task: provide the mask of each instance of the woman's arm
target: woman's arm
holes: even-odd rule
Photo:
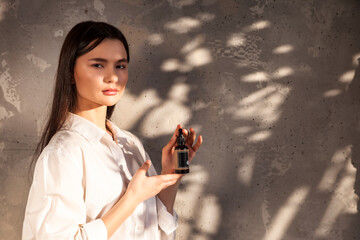
[[[131,180],[125,193],[115,205],[101,218],[105,225],[108,233],[108,238],[110,238],[113,234],[119,227],[132,213],[139,204],[149,198],[157,195],[161,191],[166,188],[176,183],[182,175],[176,174],[169,174],[147,177],[146,174],[151,165],[151,161],[147,160],[138,170],[135,174]]]

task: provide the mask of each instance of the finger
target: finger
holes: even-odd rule
[[[199,151],[197,150],[201,147],[203,140],[203,139],[202,135],[200,135],[196,143],[193,147],[193,151],[196,151],[194,152]]]
[[[195,141],[196,137],[196,133],[194,129],[192,128],[190,128],[190,134],[187,140],[187,143],[191,148],[192,146]]]
[[[177,134],[179,130],[182,127],[180,126],[182,125],[178,124],[176,129],[173,134],[170,140],[166,146],[162,149],[163,152],[167,152],[171,151],[171,150],[174,146],[176,143]]]
[[[188,139],[189,134],[189,130],[185,129],[182,129],[183,134],[186,140]]]
[[[149,160],[145,161],[145,162],[139,169],[139,171],[143,172],[145,174],[149,169],[151,165],[151,161]]]

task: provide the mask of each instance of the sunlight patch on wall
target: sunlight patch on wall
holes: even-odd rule
[[[155,33],[150,35],[149,35],[147,39],[147,41],[150,45],[155,46],[157,46],[163,43],[164,42],[164,38],[163,34]]]
[[[227,46],[230,47],[237,47],[242,46],[244,45],[246,40],[245,38],[245,34],[243,33],[233,33],[233,35],[232,33],[227,41]]]
[[[251,131],[253,129],[249,126],[243,126],[239,127],[235,129],[234,129],[233,133],[236,134],[245,134]]]
[[[191,109],[194,111],[198,111],[204,109],[206,109],[210,104],[211,106],[211,102],[197,101],[193,103],[192,102]]]
[[[205,40],[205,36],[202,34],[200,34],[196,36],[196,37],[185,44],[180,51],[183,54],[187,54],[199,47],[203,44]]]
[[[169,2],[170,6],[178,8],[181,8],[185,6],[189,6],[194,4],[199,0],[166,0]]]
[[[28,54],[27,56],[26,54],[26,58],[40,70],[40,72],[44,72],[45,70],[51,66],[51,64],[49,64],[44,60],[32,54]]]
[[[360,59],[360,53],[358,53],[354,55],[353,58],[353,64],[355,67],[359,65]]]
[[[5,0],[5,2],[2,0],[0,0],[0,22],[4,19],[6,11],[7,12],[9,8],[9,2],[8,4]]]
[[[241,80],[244,82],[264,82],[269,81],[272,79],[280,79],[291,75],[295,72],[294,71],[291,67],[284,66],[286,67],[282,67],[274,71],[273,73],[269,74],[263,71],[259,71],[257,72],[251,73],[242,77]]]
[[[143,118],[146,111],[153,108],[153,107],[158,105],[162,102],[157,93],[155,89],[147,89],[139,94],[138,96],[133,95],[126,91],[125,92],[116,106],[116,110],[113,115],[112,119],[118,123],[121,128],[128,130],[132,128]],[[129,111],[129,106],[131,106],[131,111]]]
[[[342,92],[342,90],[340,89],[334,89],[326,91],[323,95],[323,97],[328,98],[335,97],[341,94]]]
[[[249,105],[257,103],[262,101],[266,99],[269,95],[274,94],[277,90],[276,85],[271,85],[252,93],[246,97],[241,100],[240,103],[242,105]]]
[[[274,49],[273,52],[275,54],[285,54],[290,52],[293,51],[294,47],[292,45],[288,44],[283,44],[285,45],[282,45]]]
[[[241,184],[247,187],[250,187],[252,179],[254,169],[255,165],[255,161],[256,157],[255,156],[251,154],[248,154],[242,158],[240,158],[240,165],[238,168],[238,179]]]
[[[254,82],[265,81],[269,81],[270,79],[267,74],[268,73],[260,71],[258,72],[252,73],[244,76],[240,79],[244,82]]]
[[[253,134],[252,135],[248,137],[248,140],[253,143],[256,143],[267,140],[271,135],[271,131],[267,130],[262,130],[258,132]]]
[[[275,79],[278,79],[286,77],[292,75],[294,72],[294,70],[290,67],[285,66],[280,68],[275,71],[274,72],[271,77]]]
[[[331,191],[334,186],[334,185],[339,174],[343,167],[343,164],[334,164],[327,168],[317,188],[321,191]]]
[[[186,125],[189,121],[191,117],[191,112],[188,106],[182,103],[187,100],[189,91],[189,86],[183,83],[177,83],[172,86],[169,92],[169,98],[165,101],[164,101],[147,114],[140,128],[143,135],[149,138],[153,138],[170,134],[172,134],[178,124]],[[176,109],[176,111],[173,110]],[[166,116],[166,118],[163,117]]]
[[[286,98],[290,91],[291,87],[285,87],[281,85],[277,84],[272,84],[255,92],[240,100],[238,106],[234,106],[230,107],[226,110],[228,114],[232,115],[236,119],[241,119],[250,120],[256,119],[264,124],[264,126],[270,126],[278,120],[280,116],[281,112],[281,107]],[[265,132],[258,135],[255,135],[251,138],[256,141],[262,138],[268,137],[268,133]]]
[[[54,37],[63,37],[64,31],[61,29],[58,30],[54,32]]]
[[[189,237],[194,227],[192,222],[191,224],[190,222],[195,214],[195,217],[200,205],[201,207],[200,199],[204,197],[204,189],[209,179],[209,175],[204,167],[197,165],[192,165],[191,170],[192,174],[184,176],[182,179],[182,183],[183,187],[178,190],[177,197],[175,204],[175,209],[187,209],[187,211],[180,211],[179,214],[180,224],[182,224],[182,234]],[[188,239],[187,237],[183,239]]]
[[[344,213],[347,214],[357,214],[357,206],[358,196],[354,192],[354,186],[356,175],[356,169],[352,164],[350,158],[346,162],[346,166],[344,169],[344,175],[338,183],[336,188],[333,193],[331,200],[321,220],[319,225],[315,231],[315,237],[324,238],[330,234],[339,216]],[[348,196],[345,199],[344,196]]]
[[[250,32],[260,30],[262,30],[266,28],[269,28],[271,25],[270,21],[265,20],[261,20],[261,21],[256,22],[252,24],[251,25],[244,28],[243,31],[246,32]]]
[[[165,24],[164,27],[165,29],[170,30],[178,34],[182,34],[187,33],[201,26],[201,22],[198,20],[194,18],[188,17],[182,17],[175,21],[171,21]]]
[[[94,4],[94,9],[102,16],[104,12],[105,7],[104,3],[100,0],[94,0],[93,6]]]
[[[348,146],[344,148],[337,150],[334,154],[331,161],[331,165],[327,168],[322,178],[317,187],[317,189],[323,192],[324,191],[333,191],[336,181],[341,170],[343,170],[345,164],[347,159],[351,158],[351,148],[352,147]]]
[[[348,71],[342,74],[339,79],[339,82],[346,83],[351,83],[354,77],[355,73],[355,71],[353,70],[349,70],[351,71]]]
[[[15,115],[14,114],[12,111],[7,111],[5,107],[1,106],[0,107],[0,120],[3,120],[11,117]]]
[[[192,66],[195,67],[199,67],[207,64],[213,61],[209,50],[205,48],[200,48],[193,51],[186,56],[186,62]]]
[[[221,209],[220,205],[216,196],[210,195],[208,195],[201,198],[201,202],[200,207],[201,205],[199,216],[196,223],[197,229],[201,230],[201,232],[207,235],[216,234],[218,230],[221,219]]]
[[[186,102],[187,100],[187,96],[189,95],[190,89],[189,85],[179,82],[181,83],[175,83],[169,91],[168,96],[171,99],[178,102]]]
[[[171,58],[166,60],[161,64],[160,69],[165,72],[170,72],[177,71],[185,73],[185,72],[189,72],[194,68],[203,66],[212,62],[213,59],[209,50],[205,48],[200,48],[193,50],[190,52],[185,56],[185,60],[183,61],[177,60],[179,59]]]
[[[177,59],[171,58],[172,59],[168,59],[163,62],[160,67],[162,71],[167,72],[175,71],[179,69],[180,63],[181,62]]]
[[[278,240],[283,239],[283,237],[296,215],[299,211],[309,192],[310,188],[306,186],[296,188],[293,192],[288,198],[284,204],[280,208],[276,215],[273,219],[271,224],[267,228],[266,235],[261,239],[266,240]]]
[[[15,107],[18,112],[20,112],[20,99],[19,95],[16,90],[16,86],[17,87],[19,83],[12,79],[14,78],[9,73],[10,69],[11,68],[7,67],[7,63],[4,59],[2,62],[2,68],[5,70],[1,71],[0,78],[0,86],[3,92],[3,95],[6,101]],[[8,109],[6,109],[7,115],[6,117],[11,117],[14,113]]]
[[[215,19],[216,15],[211,13],[203,12],[202,13],[198,13],[196,16],[196,18],[202,21],[203,22],[209,22]]]

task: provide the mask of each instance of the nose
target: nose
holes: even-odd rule
[[[104,78],[104,82],[109,83],[113,82],[117,82],[119,80],[118,77],[117,72],[116,74],[116,69],[114,68],[109,68],[107,72],[105,77]]]

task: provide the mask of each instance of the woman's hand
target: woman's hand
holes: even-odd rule
[[[165,174],[174,173],[174,164],[175,164],[173,159],[174,149],[176,145],[176,140],[179,129],[183,127],[179,124],[173,134],[172,137],[168,143],[162,150],[162,172],[160,173]],[[194,129],[190,127],[190,133],[187,129],[182,129],[184,136],[186,140],[186,145],[189,149],[189,162],[191,162],[197,151],[200,147],[202,143],[203,140],[201,135],[200,135],[195,144],[196,137],[196,133]]]
[[[181,178],[182,174],[169,174],[153,176],[148,177],[146,174],[151,165],[151,161],[147,160],[137,171],[134,175],[129,184],[125,194],[135,201],[138,205],[139,204],[147,199],[156,195],[162,190],[174,184]]]

